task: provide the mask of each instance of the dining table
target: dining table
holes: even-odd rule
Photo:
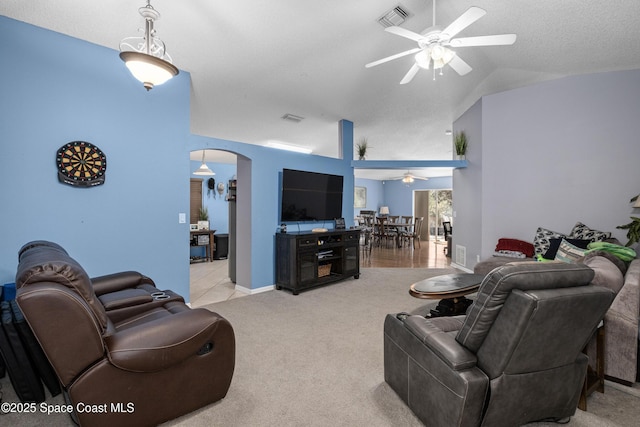
[[[414,225],[413,221],[411,222],[389,221],[384,221],[384,227],[389,228],[395,230],[396,234],[396,244],[398,248],[402,248],[402,238],[404,233],[410,233],[410,232]]]

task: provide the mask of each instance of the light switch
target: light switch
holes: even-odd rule
[[[179,213],[179,223],[186,223],[186,213]]]

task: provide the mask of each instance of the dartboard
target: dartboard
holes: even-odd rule
[[[100,185],[104,183],[107,163],[105,154],[97,147],[90,143],[82,141],[73,141],[64,145],[57,151],[56,162],[58,169],[58,175],[60,182],[75,186],[80,186],[87,187]]]

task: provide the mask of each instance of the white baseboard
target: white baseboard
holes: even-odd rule
[[[461,270],[464,272],[469,273],[473,273],[473,270],[470,269],[459,265],[453,262],[451,262],[450,266],[456,269]]]
[[[275,285],[270,285],[254,289],[250,289],[239,285],[235,285],[235,290],[243,293],[251,295],[271,291],[275,289]]]

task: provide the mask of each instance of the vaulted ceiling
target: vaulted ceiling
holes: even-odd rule
[[[432,0],[278,0],[270,1],[152,0],[151,4],[162,15],[155,25],[159,37],[165,42],[176,66],[192,74],[191,131],[196,134],[254,144],[275,140],[312,148],[315,154],[336,157],[339,119],[353,120],[356,142],[364,137],[370,145],[367,159],[452,159],[451,136],[445,134],[455,119],[481,96],[566,75],[640,68],[640,3],[636,0],[538,0],[534,1],[460,0],[437,0],[436,23],[444,28],[471,6],[483,7],[487,14],[458,34],[462,37],[516,32],[517,40],[513,46],[468,47],[455,50],[474,70],[462,77],[446,66],[442,77],[423,70],[407,85],[398,84],[413,63],[412,55],[368,69],[364,64],[415,47],[415,42],[386,32],[376,20],[398,5],[411,14],[401,27],[420,33],[433,24]],[[137,11],[147,0],[57,1],[1,0],[0,14],[117,50],[121,39],[136,34],[143,21]],[[305,118],[297,124],[282,118],[287,113]]]

